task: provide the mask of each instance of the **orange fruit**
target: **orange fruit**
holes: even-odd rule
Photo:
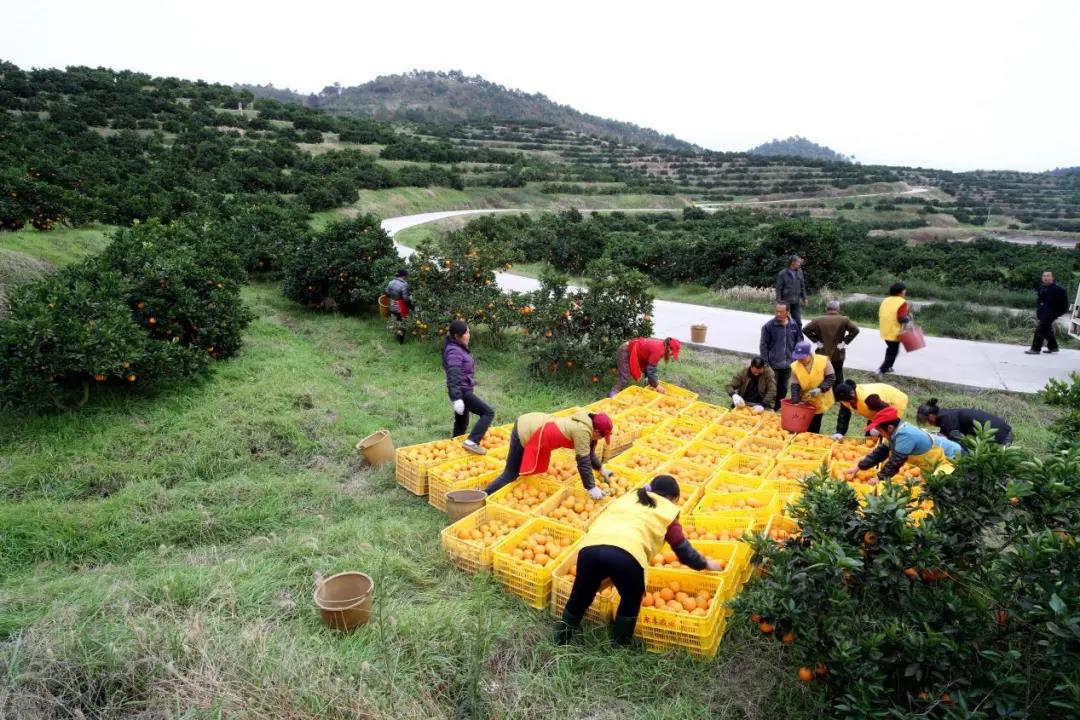
[[[674,599],[674,592],[669,588],[663,588],[660,592],[660,598],[666,602]]]
[[[811,682],[814,678],[814,672],[810,668],[806,667],[800,667],[797,674],[798,678],[801,682],[807,683]]]

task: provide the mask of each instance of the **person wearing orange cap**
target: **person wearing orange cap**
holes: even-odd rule
[[[519,477],[547,472],[552,451],[561,448],[573,449],[582,485],[594,500],[600,500],[604,493],[594,483],[593,470],[599,471],[605,479],[614,474],[603,467],[595,451],[596,443],[602,436],[608,443],[614,426],[608,414],[580,411],[568,417],[555,417],[546,413],[527,413],[518,418],[512,430],[506,463],[503,472],[486,487],[485,491],[489,496]]]
[[[901,419],[897,408],[886,405],[876,413],[867,426],[868,435],[883,437],[883,441],[855,466],[845,471],[845,477],[850,480],[860,470],[869,470],[885,460],[884,464],[871,484],[892,478],[906,461],[928,471],[942,464],[948,472],[951,468],[951,460],[961,454],[961,445],[939,435],[931,434]]]
[[[658,379],[657,367],[660,361],[678,360],[681,347],[680,340],[669,337],[662,340],[655,338],[634,338],[621,345],[617,352],[616,361],[618,376],[616,383],[608,395],[612,397],[633,382],[640,380],[643,374],[651,387],[661,393],[665,392]]]

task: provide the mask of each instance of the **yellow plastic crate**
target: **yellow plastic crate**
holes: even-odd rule
[[[762,489],[762,485],[766,481],[759,477],[742,475],[719,470],[710,480],[705,487],[706,492],[721,493],[744,492]]]
[[[681,419],[676,417],[672,417],[659,425],[656,431],[681,439],[688,443],[694,441],[705,427],[703,424]]]
[[[752,455],[748,455],[737,452],[728,456],[720,466],[721,471],[764,478],[772,468],[775,461],[771,459]]]
[[[448,461],[465,456],[468,452],[453,440],[440,440],[395,449],[395,479],[398,484],[415,495],[425,495],[428,491],[428,473],[431,468]],[[436,455],[428,454],[428,450],[433,451]]]
[[[669,435],[658,430],[646,436],[640,438],[634,442],[634,447],[643,448],[664,455],[675,455],[686,448],[689,443],[683,439]]]
[[[602,476],[596,475],[595,481],[596,486],[612,497],[620,497],[628,492],[632,492],[646,483],[646,478],[639,473],[623,469],[615,472],[611,480],[605,480]]]
[[[740,442],[735,449],[737,453],[745,455],[773,459],[785,448],[784,442],[760,438],[755,435],[750,435]]]
[[[480,456],[470,455],[443,463],[430,469],[428,473],[428,500],[429,504],[445,512],[446,508],[446,493],[452,490],[463,489],[483,488],[502,472],[503,464],[486,456]]]
[[[643,407],[636,407],[621,414],[613,419],[614,426],[610,445],[612,454],[617,448],[621,452],[639,438],[655,431],[656,427],[665,420],[666,416],[651,411]]]
[[[679,452],[679,456],[693,463],[716,470],[732,452],[731,448],[701,440],[695,440]]]
[[[705,493],[691,512],[695,515],[715,515],[731,517],[743,517],[754,520],[764,520],[779,511],[779,500],[778,493],[774,490],[758,490],[739,493]]]
[[[777,441],[785,445],[791,442],[796,435],[783,429],[779,424],[771,425],[767,420],[763,420],[760,426],[753,431],[753,436],[763,439]]]
[[[746,430],[725,426],[718,421],[702,430],[697,439],[697,440],[732,449],[749,434]]]
[[[658,592],[676,582],[681,591],[695,596],[699,591],[709,592],[710,602],[708,609],[700,616],[642,605],[634,635],[642,640],[649,652],[662,652],[682,648],[695,655],[710,656],[715,653],[719,643],[719,638],[726,626],[726,613],[722,599],[725,594],[725,584],[722,578],[699,573],[691,574],[657,568],[649,568],[646,572],[646,592]]]
[[[579,547],[567,555],[554,570],[552,574],[552,586],[551,607],[553,614],[560,618],[571,593],[575,578],[571,571],[576,568]],[[613,585],[600,590],[596,595],[585,614],[585,619],[598,624],[607,624],[611,622],[614,616],[620,600],[619,594]]]
[[[582,410],[582,408],[576,406],[574,407],[567,408],[553,412],[551,415],[558,418],[570,417],[576,414]]]
[[[663,414],[669,417],[673,417],[681,415],[685,409],[689,407],[693,402],[691,399],[669,394],[657,394],[656,399],[646,407],[652,410]]]
[[[701,401],[696,401],[687,406],[679,416],[681,418],[701,423],[707,425],[713,423],[728,412],[727,408]]]
[[[512,423],[495,427],[490,427],[479,445],[490,452],[498,448],[509,446],[510,437],[513,427]],[[464,434],[453,438],[457,442],[463,442],[468,438],[468,434]]]
[[[689,486],[685,489],[680,487],[681,494],[680,498],[674,503],[680,507],[680,516],[684,517],[692,513],[694,509],[703,495],[704,491],[703,487],[693,486]]]
[[[839,461],[854,464],[870,453],[877,444],[878,440],[871,438],[868,442],[863,439],[856,440],[846,438],[842,440],[834,443],[830,451],[829,457],[831,461]]]
[[[723,416],[717,420],[717,424],[746,431],[747,433],[751,433],[761,426],[762,420],[761,415],[756,415],[739,410],[733,410]]]
[[[538,512],[537,515],[576,529],[585,530],[597,519],[613,498],[603,497],[598,501],[593,501],[586,490],[579,486],[564,488],[555,504]],[[581,517],[580,513],[592,506],[593,510],[588,517]]]
[[[802,479],[816,473],[822,469],[823,463],[819,462],[795,461],[780,460],[767,475],[768,480],[792,483],[797,487]]]
[[[533,518],[496,545],[492,549],[494,575],[511,593],[520,597],[535,609],[545,609],[550,604],[553,571],[568,552],[573,551],[584,534],[580,531],[543,518]],[[543,533],[554,540],[560,549],[554,557],[549,557],[547,565],[541,566],[516,556],[515,550],[519,549],[519,544],[535,533]]]
[[[488,505],[496,505],[522,513],[536,516],[556,503],[564,490],[564,486],[552,480],[537,476],[526,476],[510,483],[490,496],[487,500]],[[536,494],[530,491],[535,488]]]
[[[678,482],[680,487],[687,486],[703,487],[716,472],[716,468],[699,465],[691,462],[682,457],[676,457],[666,462],[659,470],[657,474],[667,474],[673,476]]]
[[[546,471],[538,476],[555,481],[562,485],[569,485],[580,484],[580,477],[577,467],[576,458],[572,449],[557,449],[551,453],[548,467]]]
[[[795,444],[813,447],[820,447],[826,450],[831,449],[833,442],[830,436],[814,433],[805,432],[796,434],[792,441]]]
[[[529,520],[529,516],[497,506],[485,506],[443,529],[440,534],[441,545],[448,554],[452,563],[463,570],[470,572],[490,571],[492,564],[492,549],[503,537],[486,540],[482,534],[479,538],[475,537],[473,531],[478,531],[481,527],[494,521],[515,524],[514,529],[523,525]]]
[[[684,518],[680,521],[687,538],[693,543],[700,541],[737,541],[752,534],[754,523],[744,518],[698,515]]]
[[[618,414],[634,407],[627,402],[616,397],[612,398],[604,398],[595,402],[585,406],[585,410],[592,413],[603,413],[613,417]]]
[[[787,446],[781,451],[777,457],[777,461],[795,461],[812,462],[818,464],[828,461],[830,452],[819,447],[807,446],[792,443]]]
[[[697,393],[681,387],[661,380],[658,384],[665,389],[667,395],[681,398],[688,399],[692,402],[697,400],[699,396]]]
[[[726,600],[730,599],[748,578],[750,573],[750,562],[752,554],[749,545],[739,541],[715,541],[691,540],[692,546],[707,559],[719,561],[724,567],[718,571],[703,570],[699,571],[681,564],[671,547],[665,543],[659,552],[650,559],[650,567],[685,573],[702,573],[709,576],[724,578]]]
[[[644,388],[638,385],[630,385],[621,391],[615,396],[619,401],[625,403],[631,407],[640,407],[649,404],[655,399],[656,395],[653,391]]]
[[[769,518],[769,521],[762,532],[768,537],[774,541],[782,543],[790,537],[794,537],[800,535],[800,528],[797,522],[791,518],[781,514],[775,514]]]
[[[607,468],[617,473],[621,471],[642,476],[649,480],[657,474],[659,470],[668,460],[667,456],[634,446],[607,464]]]

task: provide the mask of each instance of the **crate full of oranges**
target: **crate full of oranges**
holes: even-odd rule
[[[648,405],[648,408],[656,412],[672,417],[682,414],[694,401],[690,399],[667,394],[660,394],[653,402]]]
[[[445,512],[447,504],[446,494],[452,490],[475,489],[483,488],[497,476],[502,468],[501,463],[486,456],[470,455],[449,461],[431,468],[428,473],[428,500],[429,504]]]
[[[668,456],[635,446],[623,453],[607,464],[607,468],[617,473],[625,470],[629,476],[637,475],[651,480],[658,472],[660,468],[668,462]]]
[[[701,440],[690,443],[680,454],[683,459],[696,464],[715,469],[719,467],[723,460],[733,452],[731,448]]]
[[[665,543],[660,551],[650,559],[650,567],[692,573],[699,572],[725,578],[725,592],[733,594],[745,581],[749,577],[751,552],[747,544],[735,541],[700,541],[692,541],[693,547],[705,558],[719,563],[721,567],[719,571],[703,570],[696,570],[682,563],[672,548]]]
[[[722,578],[708,576],[701,573],[690,574],[658,568],[649,568],[646,572],[646,588],[634,634],[644,641],[646,649],[651,652],[664,652],[672,649],[683,648],[696,655],[708,657],[715,655],[726,623],[722,600],[724,582]]]
[[[657,427],[656,432],[661,432],[671,436],[676,437],[688,443],[694,441],[700,433],[705,427],[705,425],[691,420],[676,417],[672,417],[661,424]]]
[[[785,447],[785,443],[782,441],[762,438],[755,434],[747,437],[735,448],[737,452],[746,455],[768,458],[776,458]]]
[[[692,542],[703,541],[739,541],[753,534],[754,522],[745,518],[712,516],[695,516],[682,519],[681,522],[685,536]]]
[[[528,521],[529,517],[523,514],[496,506],[487,506],[477,510],[469,515],[443,529],[440,535],[441,544],[453,563],[461,569],[472,572],[491,570],[492,563],[492,549],[495,544]]]
[[[715,466],[710,467],[696,464],[683,457],[675,457],[659,468],[659,474],[672,475],[681,486],[688,485],[698,487],[704,486],[716,472]]]
[[[800,445],[792,443],[788,445],[781,451],[777,457],[777,461],[799,461],[812,462],[818,464],[826,461],[829,455],[828,451],[820,447]]]
[[[550,602],[552,582],[552,572],[566,554],[572,550],[583,536],[583,532],[545,518],[533,518],[493,547],[493,567],[495,577],[512,593],[526,601],[532,608],[541,609],[547,608]]]
[[[693,509],[691,514],[698,515],[715,515],[753,519],[766,519],[779,510],[779,497],[776,490],[759,490],[737,493],[705,493]]]
[[[577,574],[577,560],[580,549],[575,549],[568,553],[563,561],[552,572],[552,585],[551,608],[554,615],[560,618],[568,600]],[[618,591],[608,581],[597,593],[585,614],[585,619],[598,624],[606,624],[611,622],[619,602]]]
[[[748,455],[736,452],[726,458],[720,465],[720,469],[724,471],[742,475],[755,476],[764,478],[773,467],[775,461],[770,458],[754,455]]]
[[[427,495],[428,472],[431,468],[444,462],[465,456],[467,452],[460,444],[450,440],[440,440],[421,444],[397,448],[395,452],[395,479],[398,484],[416,495]]]
[[[488,505],[497,505],[529,515],[537,515],[549,508],[554,506],[564,490],[564,486],[552,480],[537,476],[527,476],[510,483],[493,494],[487,500]]]
[[[554,506],[547,508],[540,512],[540,516],[545,517],[565,525],[583,530],[588,528],[599,516],[611,501],[611,497],[603,497],[599,500],[594,500],[581,486],[565,488]]]
[[[508,424],[501,426],[493,427],[489,428],[479,445],[489,451],[508,445],[513,426]],[[467,433],[453,438],[458,442],[464,442],[468,437]]]
[[[733,450],[736,445],[748,435],[747,431],[743,429],[729,427],[718,422],[706,427],[698,436],[698,441],[707,442],[711,444]]]
[[[704,424],[710,424],[729,411],[725,408],[704,402],[698,401],[691,404],[685,408],[679,417]]]
[[[664,433],[660,431],[656,431],[635,441],[634,446],[650,450],[665,455],[672,455],[678,452],[687,446],[687,441],[682,438],[675,437]]]

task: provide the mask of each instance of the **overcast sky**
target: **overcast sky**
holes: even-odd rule
[[[586,112],[649,126],[712,149],[741,150],[769,140],[798,134],[866,162],[954,169],[1001,168],[1039,170],[1080,164],[1080,6],[1075,0],[850,2],[588,2],[362,2],[120,1],[0,0],[4,36],[0,56],[22,67],[102,66],[225,83],[249,82],[314,92],[336,81],[348,86],[411,69],[457,70],[548,97]]]

